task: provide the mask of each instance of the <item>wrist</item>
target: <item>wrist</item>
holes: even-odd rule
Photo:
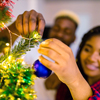
[[[88,83],[81,74],[81,72],[79,76],[77,76],[76,80],[75,80],[71,83],[67,85],[69,89],[74,100],[88,100],[89,97],[92,96],[93,92],[92,94],[92,90]]]
[[[79,86],[83,80],[84,82],[85,80],[79,71],[78,73],[77,71],[77,76],[76,74],[74,78],[71,82],[67,83],[67,86],[70,88],[74,88],[79,87]]]

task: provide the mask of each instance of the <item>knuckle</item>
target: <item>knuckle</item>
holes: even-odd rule
[[[33,18],[37,16],[37,12],[35,10],[31,10],[30,13],[30,18],[32,18],[33,16]]]
[[[39,33],[43,33],[44,30],[43,29],[39,29]]]
[[[18,15],[17,19],[21,19],[22,17],[21,13],[20,15]]]
[[[28,20],[25,20],[23,23],[24,25],[27,24],[28,24]]]
[[[17,20],[16,18],[16,23],[21,23],[22,21],[22,15],[18,15]]]
[[[27,20],[25,19],[29,18],[29,12],[27,11],[25,11],[23,15],[23,20]]]
[[[50,45],[48,46],[53,48],[57,46],[56,45],[54,41],[50,41],[48,45]]]
[[[69,59],[70,59],[72,55],[72,51],[70,47],[68,50],[68,55],[67,55]]]
[[[28,20],[34,23],[37,21],[33,18],[31,18]]]
[[[32,13],[36,13],[34,14],[38,13],[36,11],[32,9],[30,12]]]
[[[52,41],[55,42],[60,41],[58,39],[54,38],[52,38]]]
[[[49,49],[48,54],[50,58],[56,58],[54,59],[58,58],[58,54],[57,56],[56,54],[53,50],[50,50]]]
[[[48,43],[49,46],[53,46],[54,42],[53,41],[49,41],[49,45]]]
[[[22,26],[21,25],[21,22],[19,22],[15,25],[18,27]]]
[[[52,68],[51,67],[54,65],[52,63],[48,63],[48,67]]]
[[[49,56],[53,55],[53,54],[52,50],[48,50],[48,52],[47,52]]]
[[[42,14],[40,13],[38,13],[39,19],[39,21],[43,21],[45,25],[45,23],[46,23]]]
[[[26,15],[28,12],[29,11],[26,11],[22,14]]]

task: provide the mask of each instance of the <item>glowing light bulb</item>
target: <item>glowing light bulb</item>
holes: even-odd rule
[[[37,36],[35,33],[34,38]]]
[[[12,56],[9,56],[8,59],[11,60]]]
[[[25,62],[23,60],[22,65],[25,65]]]
[[[11,44],[7,43],[4,45],[8,46]]]
[[[7,66],[4,66],[2,67],[7,68]]]

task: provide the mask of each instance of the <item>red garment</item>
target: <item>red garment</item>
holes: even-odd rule
[[[92,85],[91,87],[93,91],[93,95],[91,97],[90,96],[88,100],[100,100],[100,79],[99,81]]]
[[[58,89],[56,97],[56,100],[68,100],[72,100],[72,98],[69,90],[67,86],[63,83],[61,83],[59,88]],[[67,98],[68,99],[66,99],[66,98]]]
[[[63,83],[62,82],[57,92],[56,99],[57,100],[73,100],[71,96],[70,92],[67,86]],[[100,100],[100,79],[99,81],[92,85],[91,87],[93,91],[93,95],[91,97],[90,96],[88,100]]]

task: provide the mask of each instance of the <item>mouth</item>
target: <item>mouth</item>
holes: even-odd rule
[[[98,70],[100,68],[95,66],[94,65],[88,64],[87,64],[86,67],[90,70]]]

